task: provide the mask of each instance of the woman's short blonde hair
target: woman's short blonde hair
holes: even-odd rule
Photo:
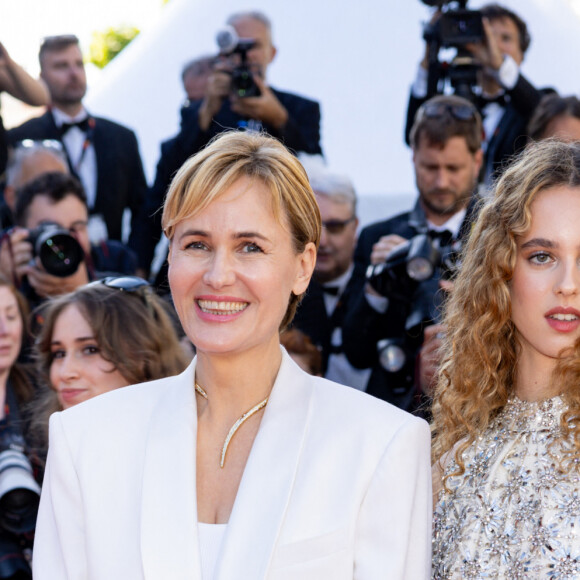
[[[433,403],[433,428],[434,432],[433,459],[437,460],[457,445],[455,455],[462,470],[461,454],[473,440],[485,430],[495,415],[505,406],[515,384],[519,351],[517,333],[511,317],[510,281],[516,264],[518,241],[531,227],[531,205],[541,192],[556,187],[576,187],[580,198],[580,143],[569,143],[547,140],[529,146],[505,171],[496,186],[494,196],[482,208],[464,252],[461,268],[446,307],[445,320],[447,328],[442,365]],[[563,434],[574,439],[573,455],[580,459],[580,340],[570,356],[561,358],[552,378],[565,398],[570,408],[562,424]]]
[[[247,177],[262,181],[270,191],[273,211],[276,219],[284,226],[289,225],[295,251],[300,254],[311,241],[318,248],[321,232],[321,219],[317,203],[304,169],[296,157],[277,140],[264,134],[248,132],[232,131],[220,134],[205,148],[188,160],[176,174],[170,186],[163,209],[162,223],[165,234],[171,242],[178,223],[201,212],[220,196],[240,178]],[[288,307],[280,328],[285,328],[291,321],[301,297],[291,294]]]

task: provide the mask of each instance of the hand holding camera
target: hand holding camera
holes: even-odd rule
[[[288,122],[288,112],[264,81],[265,65],[248,54],[260,44],[253,38],[240,38],[233,27],[229,26],[217,33],[217,43],[220,50],[219,59],[209,80],[205,97],[200,108],[198,120],[201,129],[207,132],[213,118],[219,111],[225,98],[229,98],[231,110],[247,120],[251,119],[259,121],[279,130]]]
[[[8,278],[20,283],[24,275],[38,295],[43,297],[61,294],[88,282],[88,274],[85,267],[80,267],[86,256],[78,241],[69,231],[55,224],[44,224],[31,230],[17,227],[4,233],[0,250],[0,269]]]
[[[199,125],[201,129],[205,131],[208,129],[212,119],[219,111],[225,98],[229,97],[231,84],[231,69],[227,62],[219,61],[214,65],[214,69],[208,79],[206,93],[199,111]]]
[[[487,70],[498,71],[503,62],[504,56],[500,49],[488,18],[483,18],[482,21],[484,36],[480,42],[476,43],[469,43],[465,46],[474,56],[482,67],[484,72]]]
[[[255,84],[259,87],[260,92],[260,96],[241,98],[236,96],[232,96],[231,101],[231,107],[233,111],[246,118],[259,120],[272,126],[280,130],[286,123],[288,119],[288,112],[261,78],[255,74],[254,79]]]

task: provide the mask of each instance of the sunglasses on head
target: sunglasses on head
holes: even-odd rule
[[[29,139],[25,139],[20,141],[15,144],[15,149],[33,149],[37,148],[50,149],[55,150],[62,153],[64,150],[62,143],[60,141],[53,139],[47,139],[39,140]]]
[[[152,315],[155,315],[149,296],[153,291],[150,283],[146,280],[137,276],[121,276],[117,277],[113,276],[109,276],[95,281],[88,284],[88,286],[98,286],[102,285],[109,288],[130,294],[134,294],[143,300],[144,303]]]
[[[330,234],[335,235],[341,234],[349,223],[353,222],[356,218],[355,216],[351,216],[351,217],[345,220],[333,220],[323,221],[322,224],[323,228]]]
[[[107,287],[131,293],[132,292],[136,292],[141,289],[150,286],[149,282],[146,280],[137,276],[122,276],[118,277],[110,276],[93,282],[92,284],[101,284]]]
[[[477,110],[473,106],[466,104],[432,103],[424,103],[419,110],[418,117],[419,118],[423,116],[427,118],[438,118],[450,115],[458,120],[465,121],[476,119]]]

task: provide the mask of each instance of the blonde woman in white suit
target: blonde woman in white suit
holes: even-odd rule
[[[170,242],[169,277],[174,302],[185,331],[197,349],[197,356],[183,374],[103,395],[52,417],[49,455],[33,557],[35,580],[180,580],[296,580],[330,580],[423,579],[430,575],[431,501],[428,424],[368,395],[304,373],[279,345],[279,332],[289,324],[313,271],[321,225],[317,205],[301,165],[276,139],[256,134],[234,132],[223,135],[185,163],[172,182],[164,208],[163,225]]]

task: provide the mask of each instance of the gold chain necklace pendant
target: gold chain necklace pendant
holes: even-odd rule
[[[265,399],[247,411],[233,424],[228,433],[223,444],[220,459],[220,468],[223,468],[225,464],[227,450],[232,438],[244,422],[267,405],[268,401],[268,396]],[[195,391],[207,400],[209,400],[206,392],[196,381],[195,386]]]

